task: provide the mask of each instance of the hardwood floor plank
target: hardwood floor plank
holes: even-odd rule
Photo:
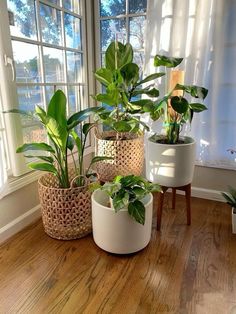
[[[231,217],[230,208],[225,204],[211,201],[192,198],[192,226],[186,226],[186,214],[184,197],[177,195],[175,211],[171,207],[171,197],[165,197],[161,231],[156,231],[154,221],[151,241],[147,248],[136,254],[121,256],[110,254],[99,249],[93,241],[92,236],[72,241],[60,241],[52,239],[45,234],[40,221],[22,231],[0,247],[0,314],[28,313],[32,314],[43,313],[85,313],[90,314],[97,313],[128,314],[137,313],[222,314],[227,313],[232,314],[236,313],[236,235],[231,234]]]

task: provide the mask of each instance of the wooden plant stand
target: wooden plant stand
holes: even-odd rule
[[[187,219],[187,225],[190,225],[191,223],[191,184],[189,184],[184,186],[178,187],[171,187],[172,191],[172,208],[175,209],[176,201],[176,190],[181,190],[185,192],[186,203]],[[160,230],[161,226],[161,222],[163,206],[164,199],[165,193],[169,188],[170,187],[162,186],[161,186],[163,193],[156,193],[158,194],[157,209],[157,230]]]

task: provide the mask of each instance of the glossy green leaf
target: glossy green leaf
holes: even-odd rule
[[[143,204],[140,200],[134,200],[134,201],[129,203],[128,208],[128,212],[131,217],[139,223],[143,225],[145,224],[145,208]]]
[[[82,145],[81,140],[77,133],[73,130],[72,129],[71,134],[75,142],[78,152],[79,155],[83,154],[82,153]]]
[[[115,211],[116,212],[117,212],[122,209],[123,209],[128,205],[129,201],[129,195],[122,187],[115,195],[112,199],[113,200],[113,204]]]
[[[50,172],[56,175],[58,174],[57,170],[54,166],[54,165],[47,163],[36,162],[28,164],[29,168],[34,169],[32,170],[36,170]]]
[[[184,85],[178,84],[175,86],[175,90],[182,90],[186,92],[192,96],[192,97],[197,98],[205,99],[208,93],[208,90],[206,88],[194,85],[188,86],[189,85]]]
[[[91,129],[97,125],[96,123],[85,123],[83,126],[83,133],[86,137],[87,136]]]
[[[139,77],[139,68],[137,64],[133,63],[128,63],[120,69],[120,72],[127,87],[128,85],[134,84],[138,81]]]
[[[69,135],[67,141],[67,148],[71,151],[73,151],[74,147],[74,140],[72,136],[73,135]]]
[[[102,111],[103,109],[99,107],[89,107],[74,114],[68,119],[67,124],[68,130],[70,130],[72,129],[79,124],[84,121],[92,115],[92,114],[97,113]]]
[[[108,105],[114,106],[114,105],[116,101],[117,100],[113,98],[112,95],[108,94],[97,94],[95,97],[96,100],[100,102],[104,103]]]
[[[131,127],[128,122],[124,121],[117,121],[119,122],[114,122],[113,124],[113,128],[118,132],[129,132],[131,129]]]
[[[163,55],[156,55],[154,58],[154,66],[158,67],[159,66],[164,66],[169,68],[178,66],[182,61],[184,59],[182,58],[167,57]]]
[[[159,73],[154,73],[148,76],[144,79],[140,81],[135,85],[137,86],[143,84],[156,79],[165,75],[167,73],[161,72]]]
[[[114,160],[114,158],[113,157],[101,156],[96,156],[92,158],[90,166],[95,163],[102,161],[109,160]]]
[[[125,45],[119,42],[112,42],[108,47],[105,54],[105,62],[106,68],[110,69],[111,70],[119,69],[128,63],[132,62],[133,58],[133,51],[132,46],[128,43]]]
[[[112,83],[113,79],[113,75],[112,71],[106,68],[102,68],[98,69],[95,73],[95,76],[98,81],[106,86],[107,86]]]
[[[27,143],[17,148],[16,152],[19,153],[25,152],[28,151],[44,151],[48,152],[55,153],[54,149],[49,145],[46,143]]]
[[[198,103],[190,103],[189,106],[193,111],[194,112],[201,112],[205,110],[207,110],[207,108],[204,104]]]
[[[47,116],[49,116],[53,118],[60,126],[66,128],[66,97],[62,90],[57,90],[54,94],[49,103],[47,112]]]
[[[53,140],[60,148],[60,149],[64,151],[66,147],[67,143],[68,133],[67,129],[65,126],[61,126],[55,119],[50,116],[48,116],[47,119],[47,121],[45,125],[48,133],[49,135]]]
[[[188,102],[185,98],[176,96],[173,96],[171,99],[171,103],[170,101],[171,106],[177,113],[182,114],[186,112],[188,110],[189,106]]]
[[[155,88],[149,89],[151,88],[146,88],[142,89],[136,89],[132,94],[133,98],[134,97],[138,95],[142,95],[144,94],[150,97],[158,97],[159,95],[159,90],[158,90]]]

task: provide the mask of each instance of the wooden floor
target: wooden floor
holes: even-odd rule
[[[165,202],[161,232],[157,232],[154,227],[151,241],[147,248],[136,254],[129,256],[118,256],[107,253],[96,247],[91,236],[79,240],[66,242],[51,239],[44,234],[41,222],[37,222],[20,233],[0,247],[0,313],[69,313],[120,313],[178,313],[183,314],[194,313],[215,314],[236,313],[236,236],[231,234],[231,218],[230,209],[226,204],[194,198],[192,200],[192,226],[186,226],[185,204],[183,196],[178,196],[175,211],[170,208],[170,199]]]

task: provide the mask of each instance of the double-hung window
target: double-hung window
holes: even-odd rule
[[[1,0],[0,5],[0,26],[1,30],[0,39],[0,51],[3,60],[0,66],[2,82],[1,89],[4,108],[6,110],[17,108],[28,111],[33,111],[36,105],[40,105],[45,109],[53,93],[57,89],[63,90],[67,97],[67,110],[68,116],[88,105],[88,75],[86,29],[85,13],[86,7],[86,1],[82,0]],[[25,157],[14,154],[16,147],[26,142],[46,141],[46,135],[40,125],[31,119],[13,114],[7,114],[3,117],[6,121],[11,167],[13,175],[21,175],[27,171]]]
[[[104,59],[104,54],[108,46],[113,40],[117,40],[123,43],[130,42],[134,49],[134,60],[142,69],[144,62],[144,42],[145,40],[144,35],[146,16],[146,12],[147,0],[142,0],[138,1],[134,0],[96,0],[95,12],[96,14],[96,25],[99,25],[101,31],[97,33],[97,52],[97,66],[103,65]]]

